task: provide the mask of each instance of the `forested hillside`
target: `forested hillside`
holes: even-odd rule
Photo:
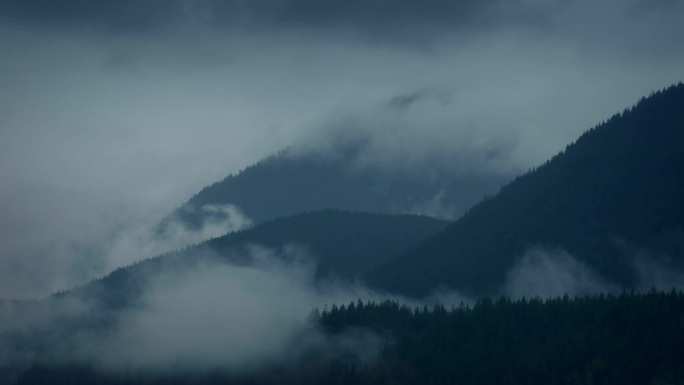
[[[334,372],[340,381],[335,383],[454,384],[684,384],[684,295],[674,291],[670,293],[626,294],[577,298],[525,299],[514,301],[504,297],[497,300],[483,298],[472,307],[413,309],[390,302],[375,304],[352,303],[347,306],[335,307],[322,313],[322,325],[329,333],[339,333],[348,328],[359,327],[369,328],[385,337],[387,343],[379,362],[366,366],[356,363],[335,367]]]
[[[343,150],[339,156],[324,156],[313,154],[296,154],[286,151],[266,159],[203,189],[162,221],[159,226],[159,232],[163,234],[170,221],[179,221],[190,228],[198,228],[208,221],[221,221],[223,213],[201,209],[229,204],[235,206],[251,220],[258,223],[275,218],[324,209],[334,209],[392,214],[419,213],[445,218],[456,218],[485,195],[494,193],[505,180],[500,176],[453,175],[448,168],[440,166],[418,172],[398,169],[390,171],[373,168],[356,167],[353,162],[357,148]]]
[[[407,215],[388,215],[365,213],[355,213],[332,210],[325,210],[269,221],[250,229],[228,234],[176,252],[170,253],[119,269],[104,277],[76,290],[77,295],[96,296],[99,301],[115,308],[127,303],[143,289],[147,280],[171,271],[189,269],[205,261],[210,260],[247,266],[253,262],[253,254],[250,248],[256,246],[273,250],[277,253],[293,246],[302,258],[308,258],[315,265],[317,278],[332,278],[353,281],[366,272],[384,262],[403,250],[416,245],[425,238],[443,229],[447,222],[423,216]]]
[[[583,134],[579,139],[546,163],[509,183],[496,195],[479,203],[441,233],[417,247],[393,259],[369,274],[367,278],[377,287],[405,294],[424,295],[436,287],[444,286],[475,294],[498,293],[508,272],[532,246],[564,250],[593,269],[601,276],[619,287],[636,287],[639,278],[633,262],[637,256],[669,270],[680,270],[684,263],[684,127],[684,84],[680,83],[643,99],[634,107],[616,115]]]

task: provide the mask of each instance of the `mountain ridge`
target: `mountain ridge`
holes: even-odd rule
[[[362,148],[363,144],[355,143],[339,150],[338,156],[302,153],[286,150],[266,158],[234,174],[203,188],[185,203],[161,220],[157,228],[158,234],[164,235],[171,223],[180,223],[190,229],[198,229],[208,222],[218,222],[228,219],[224,211],[205,209],[229,204],[254,223],[260,223],[275,218],[289,216],[304,212],[328,209],[386,214],[423,214],[448,219],[458,217],[470,206],[487,194],[495,192],[504,180],[502,176],[493,175],[454,175],[445,169],[434,168],[423,172],[401,170],[390,172],[371,167],[354,167],[354,158]]]
[[[679,197],[684,194],[684,85],[680,83],[642,99],[634,106],[589,130],[547,162],[503,186],[497,194],[478,203],[442,232],[369,273],[367,277],[374,286],[403,294],[426,295],[433,288],[443,286],[471,293],[497,294],[506,274],[529,248],[539,245],[561,248],[588,264],[600,274],[621,287],[635,287],[638,274],[627,260],[625,247],[644,248],[667,254],[680,266],[684,257],[681,244],[675,244],[684,224],[684,205]]]
[[[60,296],[77,294],[118,307],[129,303],[129,297],[144,289],[148,278],[171,270],[186,269],[204,261],[211,261],[243,266],[252,264],[251,247],[258,246],[275,251],[277,255],[285,249],[292,246],[312,260],[316,266],[314,274],[316,279],[340,279],[347,282],[353,282],[372,267],[387,260],[401,251],[443,228],[448,223],[438,219],[417,215],[392,215],[327,209],[270,220],[250,228],[226,234],[176,251],[170,252],[117,269],[106,275],[78,288],[58,294]]]

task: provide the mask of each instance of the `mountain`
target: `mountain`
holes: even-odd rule
[[[164,336],[141,356],[195,341],[205,331],[213,339],[234,328],[249,336],[253,329],[228,322],[191,322],[178,329],[163,322],[191,314],[204,299],[218,313],[242,314],[247,301],[227,301],[214,289],[189,298],[164,291],[164,304],[174,303],[180,312],[166,312],[142,296],[160,275],[172,286],[181,285],[174,274],[219,261],[241,266],[260,263],[259,254],[262,250],[286,260],[303,256],[315,259],[317,278],[362,279],[377,289],[420,297],[435,289],[450,288],[472,295],[500,294],[509,275],[531,249],[563,250],[615,287],[636,288],[641,276],[639,261],[675,271],[684,268],[684,115],[684,84],[677,85],[656,93],[592,129],[546,163],[505,185],[495,196],[481,201],[453,223],[416,215],[391,215],[325,210],[267,219],[290,204],[306,212],[304,198],[325,197],[326,182],[354,181],[349,191],[332,189],[341,202],[367,204],[373,200],[341,199],[346,191],[350,197],[376,197],[379,206],[393,212],[392,202],[415,203],[412,198],[428,198],[437,190],[391,177],[361,179],[338,161],[291,158],[284,153],[231,178],[255,181],[225,184],[245,188],[243,199],[255,207],[226,200],[220,187],[210,187],[191,200],[191,207],[175,214],[191,226],[202,226],[205,220],[201,208],[233,202],[257,221],[258,225],[125,267],[83,286],[44,301],[0,302],[0,314],[6,307],[17,328],[0,331],[0,383],[107,383],[111,384],[192,383],[468,383],[519,382],[548,383],[589,382],[666,384],[682,379],[682,292],[609,295],[571,299],[481,299],[472,306],[411,308],[391,302],[356,302],[312,312],[308,319],[315,328],[292,333],[286,361],[269,363],[252,373],[225,369],[208,370],[182,365],[188,356],[178,355],[170,371],[158,372],[128,366],[121,372],[104,370],[89,360],[101,341],[123,336],[105,352],[116,355],[154,331]],[[391,188],[376,191],[363,185],[389,180]],[[37,315],[38,326],[23,324],[23,313]],[[64,363],[58,353],[73,352],[80,361]],[[223,359],[236,342],[230,340],[217,351]],[[269,330],[288,326],[284,315]],[[296,179],[295,165],[300,165],[306,178]],[[441,202],[448,201],[461,190],[441,195]],[[312,170],[320,171],[320,181],[311,182]],[[250,282],[258,292],[267,281]],[[171,334],[191,336],[168,342]],[[118,334],[122,329],[149,333]],[[287,302],[280,290],[275,302]],[[132,329],[125,329],[124,320],[133,321]],[[199,313],[201,321],[217,320]],[[282,177],[280,186],[267,180]],[[155,318],[134,317],[154,312]],[[245,322],[259,324],[258,315]],[[262,173],[257,179],[241,176]],[[322,189],[312,194],[305,188]]]
[[[367,274],[366,279],[374,286],[402,294],[424,295],[437,287],[446,287],[473,294],[498,294],[508,274],[530,248],[539,247],[565,251],[612,284],[624,288],[635,288],[639,283],[640,273],[637,261],[641,258],[665,271],[681,269],[684,264],[684,136],[684,85],[680,83],[640,100],[637,105],[586,132],[574,143],[539,167],[517,178],[505,186],[494,196],[479,203],[442,232],[387,262]]]
[[[113,309],[125,305],[143,289],[149,279],[171,271],[187,269],[209,260],[217,260],[239,265],[248,265],[253,262],[254,246],[261,246],[272,250],[281,258],[289,258],[287,251],[293,247],[301,254],[313,259],[316,266],[315,274],[318,279],[329,278],[353,281],[364,273],[386,261],[403,250],[416,245],[425,238],[443,229],[448,222],[418,215],[383,215],[379,214],[346,212],[335,210],[323,210],[269,221],[249,229],[228,234],[179,251],[170,253],[140,262],[130,266],[118,269],[106,276],[87,285],[61,295],[75,294],[92,298]]]
[[[363,149],[362,145],[349,146],[336,155],[306,154],[283,151],[203,189],[187,202],[161,221],[158,232],[164,234],[170,224],[179,221],[187,228],[198,229],[208,223],[224,221],[231,213],[217,208],[229,205],[236,207],[250,220],[257,223],[280,217],[329,208],[334,209],[391,214],[414,213],[446,218],[456,218],[485,195],[495,192],[504,181],[503,177],[494,175],[485,176],[469,175],[455,176],[443,167],[429,167],[418,171],[384,170],[356,165],[355,159]]]

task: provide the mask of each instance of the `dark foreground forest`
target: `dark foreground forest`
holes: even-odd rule
[[[276,366],[247,374],[238,375],[219,371],[188,374],[167,372],[162,376],[132,370],[104,373],[85,366],[57,367],[34,366],[20,373],[5,367],[3,374],[5,380],[17,384],[293,384],[618,384],[684,384],[684,293],[673,291],[668,293],[652,291],[646,294],[602,295],[578,298],[530,299],[482,299],[473,305],[446,308],[442,306],[413,308],[390,301],[379,303],[359,302],[313,311],[312,319],[323,334],[334,341],[361,335],[371,336],[378,354],[368,358],[368,346],[364,352],[337,354],[315,350],[303,353],[294,364]]]

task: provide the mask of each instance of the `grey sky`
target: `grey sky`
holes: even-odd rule
[[[130,250],[161,250],[147,247],[145,229],[206,185],[287,146],[327,148],[334,138],[367,137],[370,144],[363,164],[385,167],[423,167],[436,161],[457,165],[455,172],[518,173],[547,159],[585,130],[636,102],[640,97],[684,78],[684,1],[453,1],[441,0],[323,1],[301,0],[236,1],[188,0],[165,1],[1,0],[0,9],[0,197],[0,297],[34,297],[67,288],[141,257]]]
[[[117,2],[73,0],[54,2],[47,0],[24,1],[18,0],[4,0],[2,9],[12,18],[27,23],[60,27],[71,26],[83,26],[111,32],[133,33],[151,31],[180,25],[208,27],[214,29],[253,29],[263,31],[281,30],[285,28],[307,30],[343,29],[347,28],[361,30],[365,33],[400,34],[402,30],[408,32],[435,33],[441,29],[464,29],[497,28],[500,24],[533,23],[543,23],[545,18],[565,6],[563,1],[445,0],[376,0],[371,2],[360,0],[338,1],[292,0],[258,0],[254,1],[228,0],[125,0]]]

